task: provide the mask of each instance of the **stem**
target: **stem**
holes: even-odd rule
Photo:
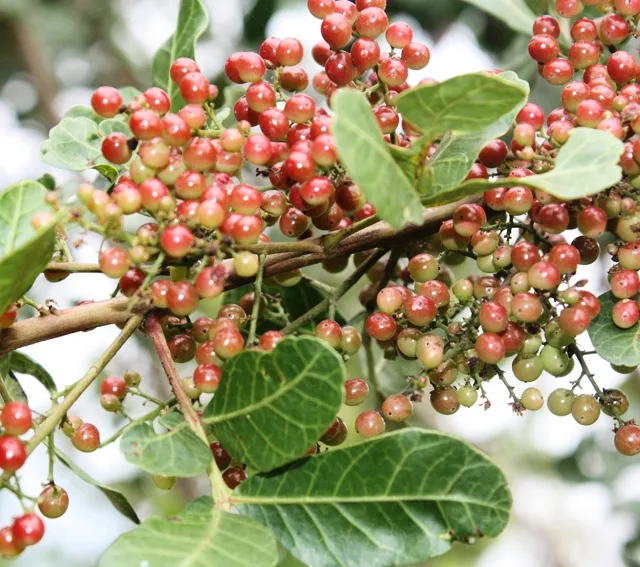
[[[515,390],[508,381],[502,369],[498,365],[494,365],[494,368],[500,379],[506,387],[509,392],[509,394],[513,401],[513,407],[514,411],[520,415],[522,415],[522,411],[523,409],[522,404],[518,396],[516,395]]]
[[[305,275],[303,275],[303,279],[319,290],[325,293],[329,294],[333,292],[333,287],[322,282]]]
[[[148,401],[149,401],[159,406],[165,407],[165,403],[158,399],[144,392],[138,388],[129,388],[129,393],[143,398]]]
[[[143,319],[139,314],[131,318],[121,332],[103,354],[87,372],[81,380],[77,382],[72,390],[52,411],[37,429],[34,435],[26,445],[26,453],[30,455],[38,445],[54,431],[67,412],[84,392],[95,380],[125,343],[133,334],[139,326]],[[6,472],[1,478],[5,481],[8,476]]]
[[[574,342],[570,345],[568,350],[571,355],[575,356],[579,363],[581,367],[583,376],[587,377],[594,389],[596,393],[598,398],[603,402],[605,398],[603,391],[597,383],[593,374],[590,370],[587,364],[583,354]],[[578,385],[580,380],[578,380],[577,383]]]
[[[355,270],[343,283],[336,287],[330,295],[307,312],[285,327],[282,332],[286,334],[291,334],[326,311],[331,304],[336,302],[352,287],[357,283],[376,262],[386,254],[386,250],[379,250],[372,255]]]
[[[54,434],[52,431],[49,435],[47,446],[48,456],[48,483],[52,485],[54,484],[54,471],[55,453]]]
[[[255,342],[257,326],[262,297],[262,287],[264,268],[264,263],[265,257],[263,253],[259,258],[259,267],[254,286],[254,299],[251,316],[249,331],[247,342],[247,346],[251,346]]]
[[[70,334],[80,331],[86,331],[101,326],[112,324],[124,324],[132,317],[132,313],[127,309],[128,297],[119,297],[115,299],[87,304],[67,309],[56,311],[54,315],[43,317],[33,317],[17,323],[0,333],[0,355],[17,349],[26,346],[61,336]]]
[[[187,423],[194,433],[199,436],[204,443],[208,444],[207,435],[191,401],[184,390],[181,380],[170,353],[169,348],[160,323],[160,319],[158,313],[152,312],[146,318],[146,330],[157,352],[174,394]],[[229,499],[230,492],[223,481],[221,473],[213,459],[209,469],[209,476],[216,505],[230,510]]]
[[[381,392],[377,375],[375,361],[372,348],[372,342],[371,338],[368,334],[364,334],[363,341],[363,345],[367,369],[367,373],[368,381],[372,388],[374,389],[378,403],[381,404],[385,399],[385,395]]]
[[[376,214],[356,222],[344,229],[326,235],[322,237],[324,250],[328,251],[333,249],[347,237],[375,224],[379,221],[379,217]]]
[[[175,398],[172,399],[139,418],[133,420],[115,433],[109,438],[100,444],[100,449],[112,443],[122,436],[126,431],[136,425],[152,421],[166,409],[175,404]]]
[[[437,232],[442,222],[450,218],[459,206],[466,203],[478,203],[483,197],[473,196],[442,206],[428,208],[424,214],[424,221],[422,225],[409,225],[400,230],[394,230],[390,225],[381,221],[373,225],[347,237],[334,249],[303,254],[299,251],[286,253],[271,253],[266,257],[263,277],[267,278],[335,258],[345,257],[354,253],[379,248],[387,249],[421,240]],[[11,328],[4,330],[0,333],[0,355],[23,347],[53,338],[112,324],[124,324],[132,315],[127,309],[128,297],[119,297],[114,299],[57,311],[55,316],[45,318],[35,317],[15,323]],[[232,268],[233,260],[225,260],[221,263],[227,268],[229,275],[226,281],[226,289],[230,290],[250,283],[251,279],[237,276]],[[324,236],[304,240],[306,247],[310,243],[323,247]],[[135,313],[145,313],[150,307],[140,301],[134,308]],[[194,262],[199,260],[193,257]]]
[[[248,245],[238,245],[233,248],[238,250],[249,251],[258,254],[294,253],[315,252],[322,252],[322,247],[315,243],[304,240],[297,242],[285,242],[263,243]]]

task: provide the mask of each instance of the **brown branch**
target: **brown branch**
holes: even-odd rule
[[[97,327],[113,324],[123,325],[131,318],[132,314],[128,309],[129,297],[119,297],[111,300],[90,303],[67,309],[57,310],[49,315],[33,317],[19,322],[8,329],[0,331],[0,355],[32,344],[81,331],[87,331]],[[140,311],[146,311],[143,307]]]
[[[337,246],[326,251],[309,253],[287,252],[268,255],[265,259],[264,274],[265,278],[319,263],[326,260],[350,255],[354,253],[375,248],[388,249],[413,243],[437,232],[442,222],[451,217],[458,206],[463,203],[478,202],[482,197],[472,197],[443,206],[429,209],[425,213],[425,222],[421,225],[412,225],[396,231],[385,222],[379,222],[344,239]],[[125,324],[131,316],[128,306],[130,299],[125,297],[119,297],[114,299],[88,304],[58,311],[50,315],[31,318],[17,323],[10,328],[0,332],[0,355],[22,347],[53,338],[112,324]],[[229,272],[226,284],[227,291],[253,282],[253,278],[240,278],[233,272],[232,260],[224,260]],[[323,245],[323,237],[308,239],[309,247]],[[149,309],[147,305],[140,305],[134,310],[138,313],[142,313]]]
[[[52,262],[47,265],[46,272],[59,273],[101,273],[100,265],[96,264],[72,262]]]

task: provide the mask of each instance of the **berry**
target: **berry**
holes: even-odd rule
[[[156,474],[152,476],[153,483],[154,481],[155,486],[161,490],[171,490],[175,484],[177,478],[173,476],[168,476]]]
[[[118,114],[123,103],[122,97],[118,91],[115,88],[107,86],[97,88],[91,98],[91,106],[98,115],[103,118],[112,118]]]
[[[355,379],[350,379],[345,382],[345,404],[349,406],[356,406],[362,404],[366,399],[369,393],[369,386],[364,380],[357,378]]]
[[[591,425],[597,421],[600,415],[601,409],[599,402],[591,395],[583,394],[576,397],[573,402],[571,408],[571,412],[575,420],[582,425]]]
[[[370,337],[376,340],[385,341],[392,339],[395,335],[397,326],[395,320],[390,315],[383,313],[374,313],[368,317],[365,323],[365,330]]]
[[[366,410],[357,417],[355,424],[355,429],[358,434],[359,435],[364,438],[370,438],[378,436],[385,432],[385,422],[380,413],[374,410]]]
[[[485,332],[477,338],[475,345],[475,349],[480,360],[488,364],[496,364],[502,360],[506,353],[506,348],[501,337],[495,333]]]
[[[457,392],[457,399],[460,405],[469,408],[473,406],[477,403],[478,397],[478,393],[476,389],[470,386],[462,386]]]
[[[0,412],[0,421],[7,435],[18,436],[24,434],[31,428],[32,422],[32,413],[29,407],[23,402],[7,402]]]
[[[188,282],[183,281],[181,282],[175,282],[171,283],[166,296],[166,302],[168,307],[175,315],[182,316],[186,316],[191,314],[197,309],[199,302],[198,292],[194,286]]]
[[[440,387],[442,388],[437,388],[431,391],[430,396],[430,401],[434,410],[439,413],[445,415],[451,415],[457,412],[460,406],[460,402],[458,400],[456,389],[449,387]]]
[[[557,416],[568,416],[572,411],[572,407],[574,399],[574,396],[571,390],[563,388],[559,388],[553,391],[552,391],[547,400],[547,405],[551,413]]]
[[[223,480],[229,489],[233,490],[234,489],[247,479],[247,473],[242,469],[237,467],[233,467],[224,471],[222,475]]]
[[[93,425],[89,423],[82,423],[73,433],[71,436],[71,440],[75,448],[80,451],[89,453],[94,451],[100,446],[100,435],[98,429]]]
[[[18,542],[14,536],[13,529],[12,527],[6,527],[1,529],[0,530],[0,557],[9,559],[17,556],[21,554],[25,546]]]
[[[381,411],[385,419],[395,422],[404,422],[410,417],[413,411],[413,406],[411,401],[404,395],[392,395],[385,399],[382,405]]]
[[[100,391],[102,395],[114,395],[117,399],[122,400],[125,398],[127,391],[127,385],[124,378],[116,376],[112,376],[104,379],[100,387]]]
[[[210,444],[210,448],[214,459],[218,468],[222,471],[228,468],[231,463],[232,459],[229,454],[219,441],[216,441]]]
[[[524,390],[521,396],[521,402],[525,409],[531,411],[536,411],[542,408],[544,404],[544,399],[541,392],[536,388],[531,387]]]
[[[6,435],[2,435],[0,438],[0,468],[6,473],[13,474],[23,466],[26,460],[27,456],[26,450],[20,440],[15,437]]]
[[[41,540],[44,534],[44,524],[40,517],[32,513],[27,513],[15,519],[12,526],[14,538],[18,544],[24,547],[35,545]]]
[[[193,376],[193,380],[195,385],[202,393],[209,394],[215,393],[219,386],[222,375],[222,369],[218,366],[214,364],[199,364],[195,370]]]
[[[42,515],[48,518],[53,519],[61,517],[67,511],[69,504],[69,498],[68,494],[63,488],[53,485],[49,485],[41,492],[38,498],[38,508]]]
[[[616,431],[614,441],[616,449],[622,454],[626,456],[634,456],[640,453],[640,428],[634,423],[629,423],[621,427]]]

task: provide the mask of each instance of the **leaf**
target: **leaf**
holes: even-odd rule
[[[49,191],[52,191],[56,189],[56,180],[52,175],[47,173],[38,178],[37,181],[39,183],[43,186]]]
[[[68,468],[83,481],[95,487],[103,493],[118,512],[136,524],[140,524],[140,521],[135,511],[124,495],[116,490],[101,484],[89,475],[62,452],[55,448],[55,453],[58,460]]]
[[[599,356],[611,364],[634,367],[640,364],[640,325],[637,324],[628,329],[622,329],[615,324],[612,319],[612,308],[619,301],[610,291],[599,296],[600,306],[600,313],[592,322],[588,329],[589,336],[595,350]]]
[[[108,183],[114,184],[117,179],[119,175],[118,169],[114,166],[110,164],[96,164],[93,168],[106,178],[110,182]]]
[[[473,5],[502,21],[513,30],[524,34],[531,35],[532,31],[532,26],[536,16],[529,7],[525,0],[463,0]]]
[[[503,472],[482,453],[462,441],[439,432],[416,429],[405,429],[400,431],[299,461],[284,472],[251,477],[236,489],[230,500],[240,511],[270,528],[282,545],[309,567],[327,567],[365,565],[369,567],[387,567],[417,563],[442,554],[451,548],[452,540],[464,541],[482,536],[495,537],[506,527],[510,514],[511,498]]]
[[[244,87],[237,85],[229,85],[223,88],[223,102],[220,113],[221,115],[226,109],[230,110],[227,116],[217,118],[222,122],[224,127],[229,128],[234,126],[236,122],[235,116],[231,112],[231,111],[237,102],[245,93]]]
[[[205,421],[213,426],[213,433],[233,457],[260,471],[270,470],[285,464],[302,455],[322,436],[337,414],[343,402],[345,374],[344,364],[335,350],[319,339],[308,337],[288,337],[267,353],[256,350],[244,351],[224,364],[220,387],[204,412]]]
[[[11,400],[16,401],[20,401],[28,405],[28,399],[17,378],[14,373],[10,371],[4,378],[6,386],[10,396]]]
[[[167,519],[155,517],[145,520],[140,527],[119,537],[99,560],[97,567],[274,567],[278,560],[277,546],[273,535],[261,525],[249,518],[214,508],[212,498],[202,497],[193,501],[176,517]]]
[[[152,63],[152,76],[154,86],[163,88],[168,94],[172,102],[172,108],[174,112],[180,109],[185,103],[179,93],[178,87],[170,78],[170,66],[178,57],[186,57],[195,59],[195,46],[198,39],[209,28],[209,15],[201,0],[181,0],[175,34],[168,39],[155,54]]]
[[[574,128],[570,133],[569,141],[560,149],[554,169],[547,173],[531,177],[528,181],[535,187],[564,200],[572,200],[592,195],[612,186],[619,182],[622,175],[622,171],[619,165],[619,160],[624,150],[624,144],[609,133],[594,129],[586,128]]]
[[[116,132],[124,133],[127,137],[131,137],[132,133],[128,123],[120,119],[106,119],[101,122],[98,130],[100,135],[104,137],[111,133]]]
[[[197,475],[206,470],[212,459],[210,448],[192,431],[186,425],[184,419],[176,413],[167,414],[160,419],[160,424],[170,429],[166,433],[157,434],[151,425],[145,423],[136,425],[126,431],[122,437],[120,444],[120,448],[129,462],[152,474],[181,477],[191,477]]]
[[[31,217],[37,213],[52,211],[44,201],[47,190],[40,184],[34,181],[28,180],[17,183],[0,194],[0,313],[4,312],[8,306],[28,291],[40,273],[44,270],[51,259],[55,248],[56,219],[36,232],[31,225]]]
[[[50,131],[49,138],[41,147],[44,161],[56,167],[73,171],[83,171],[92,167],[96,159],[101,156],[101,142],[98,132],[98,125],[93,120],[83,117],[65,118]]]
[[[9,368],[15,373],[30,375],[43,385],[51,394],[57,390],[55,382],[47,370],[29,356],[19,352],[15,351],[6,355],[9,359]]]
[[[295,320],[325,299],[326,295],[305,279],[292,287],[270,286],[263,286],[264,293],[273,297],[278,297],[283,310],[288,314],[290,320]],[[242,296],[253,291],[252,284],[224,292],[223,304],[237,303]],[[271,321],[264,317],[259,318],[257,330],[259,335],[269,330],[280,330],[283,325]],[[316,325],[325,318],[327,314],[323,313],[302,327],[307,330],[314,330]],[[342,326],[346,325],[346,321],[338,309],[334,319]]]
[[[477,73],[458,76],[443,82],[430,85],[423,85],[403,92],[397,99],[397,108],[404,118],[423,131],[428,138],[433,139],[449,131],[464,133],[476,132],[488,127],[518,105],[525,103],[529,91],[523,86],[498,75],[491,75],[487,73]]]
[[[421,223],[423,218],[423,209],[417,194],[410,181],[395,161],[385,141],[370,107],[363,94],[353,90],[346,89],[337,92],[332,99],[332,107],[335,114],[332,131],[341,161],[354,182],[364,190],[368,199],[376,208],[379,217],[397,228],[407,223]]]
[[[143,93],[136,88],[131,86],[119,88],[119,92],[123,99],[123,104],[126,105],[130,103],[138,96]]]
[[[82,105],[78,105],[69,109],[64,115],[63,119],[68,118],[87,118],[93,121],[98,124],[103,120],[91,107]]]
[[[433,206],[445,204],[459,198],[456,189],[458,185],[464,181],[484,146],[489,142],[502,136],[509,131],[518,113],[524,105],[529,92],[528,82],[519,79],[515,73],[508,72],[503,74],[505,79],[518,85],[526,92],[525,100],[520,101],[505,114],[488,127],[478,132],[466,133],[450,132],[443,139],[424,171],[424,176],[419,180],[418,193],[424,195],[423,204]]]
[[[535,189],[540,189],[560,199],[567,201],[589,196],[609,188],[619,182],[622,176],[622,171],[618,163],[624,148],[623,143],[606,132],[588,128],[574,128],[570,133],[568,142],[559,150],[554,169],[547,173],[523,178],[511,178],[494,181],[475,179],[462,184],[456,189],[455,199],[474,194],[479,194],[496,187],[526,186]]]

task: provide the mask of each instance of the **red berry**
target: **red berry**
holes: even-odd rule
[[[20,555],[24,549],[24,545],[18,543],[14,535],[12,527],[7,527],[0,529],[0,557],[9,559]]]
[[[38,507],[43,516],[52,519],[58,518],[65,514],[69,505],[69,497],[67,492],[63,488],[53,485],[49,485],[42,491],[38,498]]]
[[[167,227],[160,236],[160,244],[164,251],[170,256],[174,258],[182,258],[188,253],[193,243],[194,239],[193,233],[185,226],[177,224]]]
[[[392,339],[395,335],[397,326],[395,321],[392,316],[384,313],[374,313],[368,317],[365,323],[365,330],[369,336],[376,340],[385,341]]]
[[[93,424],[87,423],[82,423],[73,433],[71,436],[72,443],[77,450],[84,452],[92,452],[98,449],[100,442],[100,435],[98,429]]]
[[[640,428],[634,423],[629,423],[621,427],[616,431],[614,441],[616,449],[622,454],[628,456],[634,456],[640,453]]]
[[[32,422],[32,413],[28,405],[21,402],[14,401],[6,403],[0,414],[0,422],[8,435],[18,436],[24,434],[31,428]]]
[[[169,288],[166,299],[168,308],[176,315],[181,316],[186,316],[191,314],[198,308],[199,298],[198,292],[194,286],[188,282],[184,281],[173,282]]]
[[[12,474],[21,468],[27,459],[27,453],[21,441],[15,437],[2,435],[4,436],[0,436],[0,469],[7,473]]]
[[[506,352],[506,348],[502,339],[499,335],[485,332],[477,338],[475,345],[475,349],[480,360],[488,364],[498,364],[505,356]]]
[[[365,402],[369,392],[369,386],[364,380],[358,378],[354,379],[350,379],[345,382],[345,404],[349,406],[356,406]]]
[[[95,112],[102,118],[112,118],[118,114],[123,103],[123,99],[119,92],[115,88],[107,86],[97,88],[91,98],[91,104]]]
[[[15,519],[12,527],[15,540],[20,545],[25,547],[37,544],[43,537],[45,529],[44,524],[40,517],[32,513],[28,513]]]
[[[116,279],[118,279],[125,275],[129,269],[130,263],[129,253],[125,249],[119,248],[114,248],[103,251],[100,256],[99,263],[102,272],[109,277]]]
[[[102,395],[113,395],[119,399],[119,400],[123,400],[126,396],[127,390],[127,385],[123,377],[116,376],[112,376],[104,379],[101,384],[100,391]]]
[[[222,369],[215,364],[199,364],[196,368],[193,375],[193,379],[196,387],[204,393],[207,394],[215,393],[219,386],[222,375]]]
[[[170,67],[170,76],[173,82],[179,85],[182,80],[188,73],[195,72],[199,72],[200,68],[194,60],[186,57],[182,57],[175,60]]]
[[[134,112],[129,119],[129,125],[135,137],[141,140],[149,140],[162,135],[163,125],[162,121],[156,113],[150,110],[144,109],[139,109]]]
[[[112,132],[103,139],[101,147],[101,151],[105,159],[112,163],[120,165],[128,162],[132,155],[132,152],[128,144],[128,140],[125,134],[120,132]]]
[[[619,301],[613,306],[612,313],[612,319],[615,325],[623,329],[627,329],[633,327],[638,321],[640,314],[637,303],[630,299],[624,299]]]

